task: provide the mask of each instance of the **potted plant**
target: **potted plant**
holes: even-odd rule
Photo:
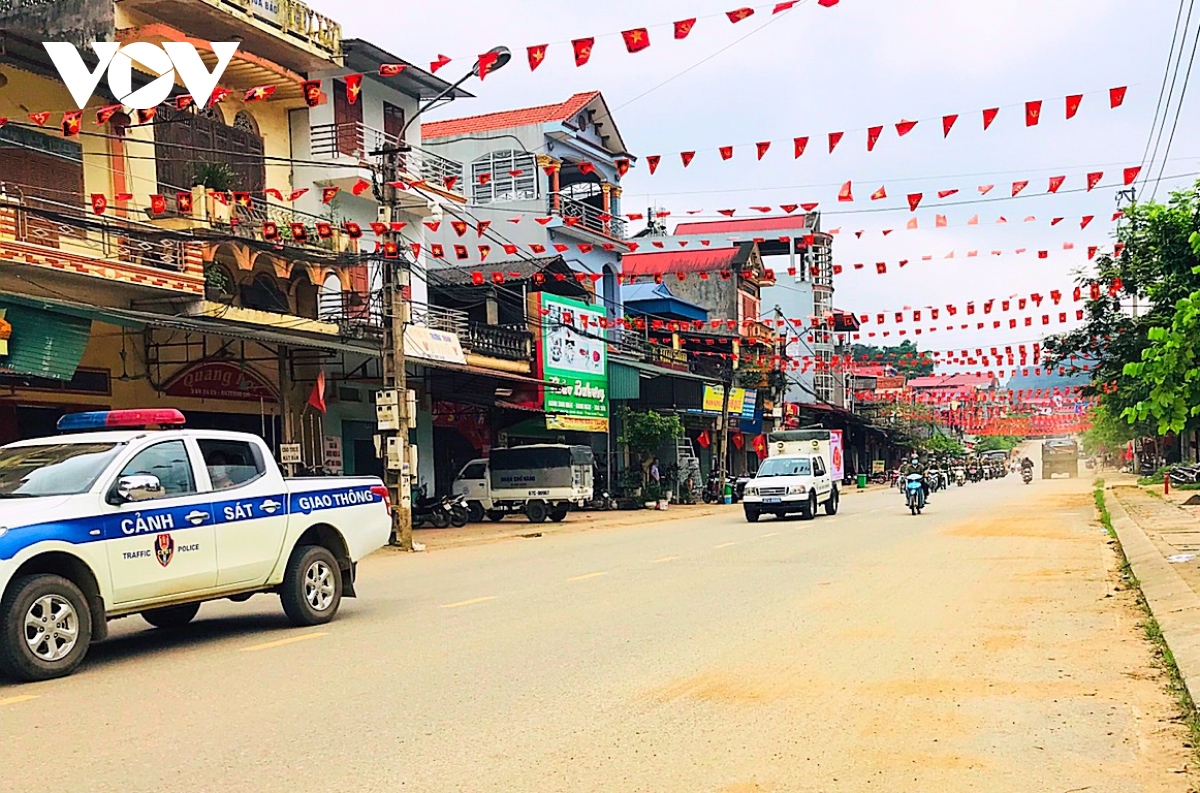
[[[205,293],[206,299],[216,302],[231,303],[234,297],[229,277],[224,269],[217,265],[210,262],[204,266],[205,284]]]
[[[237,177],[231,166],[224,163],[195,163],[192,168],[192,180],[193,206],[203,206],[208,217],[215,221],[229,224],[232,217],[232,199],[229,194],[235,189]],[[213,197],[212,193],[222,193],[227,197],[225,202],[218,201]]]
[[[658,509],[660,503],[664,497],[664,491],[661,485],[656,482],[649,482],[642,487],[642,495],[644,506],[648,509]]]

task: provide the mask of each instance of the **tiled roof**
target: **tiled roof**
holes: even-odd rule
[[[680,223],[674,231],[676,236],[689,235],[731,233],[743,233],[781,231],[800,231],[806,229],[806,215],[789,215],[733,220],[726,220]]]
[[[560,103],[425,123],[421,127],[422,139],[457,136],[508,128],[569,120],[586,108],[593,100],[600,96],[599,90],[576,94]]]
[[[627,254],[622,257],[622,271],[625,276],[650,275],[684,272],[707,272],[730,271],[737,269],[745,262],[748,248],[727,248],[696,250],[673,252]]]

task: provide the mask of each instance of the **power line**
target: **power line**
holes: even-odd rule
[[[1164,74],[1164,82],[1166,78],[1166,72],[1171,72],[1169,87],[1167,91],[1161,121],[1156,135],[1152,125],[1151,136],[1156,139],[1148,162],[1152,168],[1156,160],[1161,143],[1166,124],[1166,117],[1172,101],[1182,61],[1182,55],[1186,42],[1195,0],[1189,0],[1188,12],[1182,28],[1183,37],[1180,41],[1177,36],[1181,28],[1176,27],[1176,34],[1173,38],[1172,44]],[[1179,41],[1178,54],[1174,48],[1175,40]],[[1174,61],[1174,68],[1172,71],[1172,61]]]
[[[1177,129],[1180,116],[1186,97],[1188,87],[1197,52],[1197,47],[1200,43],[1200,28],[1194,33],[1192,50],[1190,55],[1187,69],[1176,107],[1171,129],[1164,155],[1164,160],[1160,167],[1151,196],[1151,202],[1155,199],[1157,192],[1162,180],[1162,175],[1166,165],[1166,159],[1169,155]]]

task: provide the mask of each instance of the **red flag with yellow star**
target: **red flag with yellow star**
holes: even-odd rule
[[[640,51],[650,46],[650,40],[647,28],[637,28],[624,31],[622,33],[628,52],[632,54]]]
[[[68,137],[76,136],[80,133],[81,125],[82,109],[81,110],[69,111],[64,112],[61,125],[63,136]]]
[[[745,7],[726,12],[726,14],[730,21],[735,24],[747,18],[755,13],[753,8]]]
[[[548,44],[541,44],[527,47],[527,51],[530,70],[531,72],[535,70],[541,65],[545,58],[548,47]]]
[[[243,98],[244,103],[263,101],[271,97],[276,92],[276,84],[256,86],[246,91]]]
[[[363,77],[362,73],[346,75],[345,80],[346,96],[348,103],[352,105],[356,103],[361,92]]]

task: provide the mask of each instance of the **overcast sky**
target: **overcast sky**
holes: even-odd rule
[[[1171,0],[843,0],[831,9],[807,2],[774,17],[769,6],[735,26],[722,13],[738,6],[737,0],[617,0],[596,4],[541,0],[441,0],[435,3],[307,0],[342,24],[345,36],[365,38],[417,64],[444,54],[457,59],[440,73],[456,80],[480,53],[499,43],[512,48],[515,59],[506,69],[468,87],[477,97],[431,115],[437,119],[561,101],[576,91],[602,90],[628,148],[642,160],[624,180],[626,212],[658,205],[672,210],[672,221],[688,218],[685,211],[735,208],[745,217],[750,206],[820,201],[824,229],[839,228],[834,259],[847,269],[837,280],[836,305],[860,314],[1062,289],[1069,293],[1072,271],[1086,264],[1087,245],[1111,244],[1113,189],[1077,193],[1089,171],[1104,170],[1106,185],[1119,180],[1122,167],[1142,162],[1179,5]],[[1200,172],[1196,101],[1185,105],[1166,174]],[[1037,339],[1035,330],[939,333],[917,339],[926,350]],[[651,47],[631,56],[623,47],[618,30],[650,26]],[[598,39],[590,64],[575,68],[568,40],[593,35]],[[544,65],[532,74],[526,65],[525,47],[550,42]],[[1041,124],[1025,128],[1023,102],[1045,99]],[[903,230],[911,217],[905,195],[926,194],[917,216],[922,231]],[[700,17],[686,41],[673,40],[671,21]],[[1077,117],[1064,120],[1064,95],[1086,93]],[[1124,106],[1109,110],[1107,89],[1130,86]],[[801,134],[813,138],[806,155],[793,160],[790,141]],[[874,152],[866,153],[866,127],[887,125]],[[985,203],[937,208],[963,199],[977,201],[982,184],[996,184]],[[948,112],[962,114],[948,139],[943,139],[940,117]],[[980,110],[996,106],[1003,108],[990,130],[983,132]],[[854,183],[854,204],[838,203],[837,188],[848,179]],[[903,119],[921,120],[915,131],[899,139],[893,124]],[[1046,195],[1049,176],[1068,176],[1059,195]],[[1026,197],[1007,201],[1014,180],[1027,180]],[[761,162],[755,161],[754,141],[776,142]],[[721,162],[716,147],[741,143],[730,162]],[[826,134],[846,130],[846,137],[831,156]],[[679,165],[678,151],[700,151],[687,171]],[[664,155],[657,175],[649,176],[645,156]],[[951,227],[932,230],[937,213],[946,214]],[[890,198],[872,203],[869,195],[884,185]],[[1165,181],[1158,195],[1195,179]],[[956,188],[962,193],[938,202],[936,191]],[[888,261],[888,275],[875,275],[876,261]],[[1085,214],[1097,219],[1085,232],[1078,225]],[[1050,259],[1036,259],[1036,250],[1051,250]],[[1067,218],[1051,229],[1051,217]],[[965,225],[977,213],[979,226]]]

